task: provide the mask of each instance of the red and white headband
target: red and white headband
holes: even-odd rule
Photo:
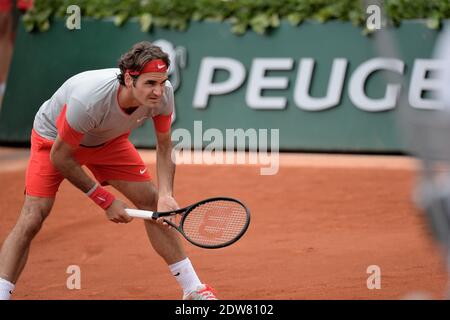
[[[165,62],[161,59],[156,59],[148,62],[141,71],[138,71],[126,70],[126,72],[133,76],[137,76],[142,74],[145,73],[155,72],[160,73],[166,73],[167,71],[167,66]]]

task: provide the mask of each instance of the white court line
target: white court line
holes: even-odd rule
[[[279,153],[280,167],[319,168],[353,168],[407,170],[417,170],[419,162],[415,158],[406,156],[367,155],[339,154],[325,154],[303,153]],[[7,172],[25,170],[28,162],[27,148],[0,148],[0,172]],[[144,162],[151,165],[156,163],[156,150],[138,149],[139,152]],[[257,167],[265,167],[261,164],[253,164],[248,166]],[[236,166],[246,166],[244,165],[236,164]]]
[[[419,163],[414,157],[406,156],[371,155],[339,154],[328,154],[324,153],[319,154],[309,153],[279,153],[280,166],[285,167],[339,168],[362,168],[385,169],[396,169],[417,170]],[[156,152],[153,150],[139,150],[139,151],[145,163],[152,164],[156,163]],[[263,167],[266,165],[253,164],[248,166]]]

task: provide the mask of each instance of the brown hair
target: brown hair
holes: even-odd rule
[[[169,55],[162,51],[160,47],[156,46],[146,40],[141,42],[137,43],[127,52],[121,56],[118,62],[118,66],[122,72],[117,77],[121,85],[125,85],[124,75],[127,70],[136,71],[140,71],[145,67],[146,63],[152,60],[159,59],[163,60],[169,69],[170,61],[168,56]],[[139,76],[132,76],[135,82]]]

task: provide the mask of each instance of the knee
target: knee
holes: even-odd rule
[[[157,194],[152,192],[152,193],[143,197],[141,197],[134,203],[138,209],[145,210],[157,211]]]
[[[145,210],[156,211],[157,207],[157,200],[152,198],[153,199],[143,199],[135,204],[138,209]]]
[[[35,235],[39,232],[47,215],[42,209],[34,207],[27,207],[25,206],[22,210],[17,226],[18,230],[23,238],[29,240],[33,239]]]

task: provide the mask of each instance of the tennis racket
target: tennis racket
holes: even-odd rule
[[[197,246],[210,249],[228,246],[240,239],[246,231],[250,222],[250,211],[243,203],[233,198],[221,197],[217,197],[204,200],[187,207],[173,211],[165,212],[155,212],[143,210],[131,209],[125,209],[128,214],[132,217],[140,218],[148,220],[163,217],[177,216],[181,217],[180,221],[178,225],[169,220],[165,219],[163,220],[180,232],[188,241]]]

